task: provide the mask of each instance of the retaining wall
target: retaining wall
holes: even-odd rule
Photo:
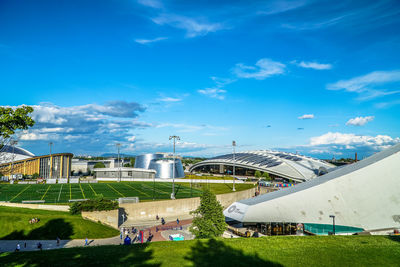
[[[119,210],[113,210],[109,211],[98,211],[88,212],[82,211],[81,216],[82,214],[82,218],[90,220],[96,222],[101,222],[101,223],[112,227],[118,229],[119,227],[119,220],[118,222],[119,214]]]
[[[0,206],[15,207],[21,208],[38,209],[56,211],[64,211],[68,212],[69,210],[69,206],[67,205],[53,205],[35,204],[28,204],[16,203],[4,202],[0,202]]]

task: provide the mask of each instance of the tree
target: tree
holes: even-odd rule
[[[105,164],[102,162],[97,162],[94,166],[93,168],[105,168]]]
[[[194,217],[190,231],[198,238],[211,238],[221,236],[224,232],[227,226],[225,222],[225,217],[223,214],[223,208],[221,204],[217,200],[215,195],[210,190],[206,189],[203,193],[200,199],[200,205],[195,211],[191,212]]]
[[[258,170],[255,171],[255,176],[256,178],[260,178],[261,176],[261,172]]]
[[[33,108],[29,106],[23,106],[18,108],[4,107],[0,107],[0,144],[3,144],[5,140],[9,138],[14,135],[17,130],[25,130],[33,126],[35,122],[29,115],[33,112]]]
[[[133,169],[135,162],[135,158],[131,158],[130,160],[130,164]]]
[[[131,164],[130,163],[126,163],[126,165],[125,163],[123,167],[131,167]]]
[[[264,177],[266,181],[271,181],[272,180],[268,173],[266,172],[264,172],[262,176]]]

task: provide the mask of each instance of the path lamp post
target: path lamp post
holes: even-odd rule
[[[232,191],[236,191],[235,186],[235,153],[236,141],[232,141],[233,155],[233,186]]]
[[[329,217],[333,219],[333,235],[335,235],[335,215],[330,215]]]
[[[13,179],[13,172],[14,160],[15,156],[14,149],[15,145],[19,142],[18,141],[13,139],[13,141],[12,139],[10,143],[12,146],[12,158],[11,173],[11,179]]]
[[[120,160],[120,148],[121,144],[119,143],[116,144],[118,151],[118,180],[120,183],[121,179],[121,175]]]
[[[173,176],[172,191],[171,195],[171,199],[175,199],[175,187],[174,183],[175,175],[175,150],[176,140],[180,141],[180,137],[175,135],[173,135],[169,137],[169,140],[173,139]]]

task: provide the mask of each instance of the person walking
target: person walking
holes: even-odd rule
[[[21,251],[20,250],[20,245],[18,242],[15,250],[17,252]]]
[[[177,219],[176,221],[177,223],[178,226],[180,222],[178,218]]]
[[[56,238],[57,246],[59,246],[60,242],[60,238],[58,237]]]
[[[88,246],[88,238],[86,236],[85,241],[85,246]]]

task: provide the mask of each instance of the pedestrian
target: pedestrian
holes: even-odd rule
[[[162,225],[166,224],[165,223],[165,221],[163,217],[162,216],[161,221]]]
[[[85,246],[88,246],[88,238],[86,236],[85,241]]]
[[[60,243],[60,238],[58,237],[56,238],[57,244],[58,247]]]
[[[177,225],[179,225],[179,221],[180,222],[178,218],[177,217],[176,223],[177,221]]]
[[[42,252],[42,245],[39,241],[37,244],[37,248],[41,250]]]
[[[27,246],[26,241],[24,244],[24,248],[28,247]]]
[[[122,230],[120,233],[120,238],[122,241],[123,235]]]
[[[15,250],[17,252],[21,251],[20,250],[20,245],[18,242]]]

